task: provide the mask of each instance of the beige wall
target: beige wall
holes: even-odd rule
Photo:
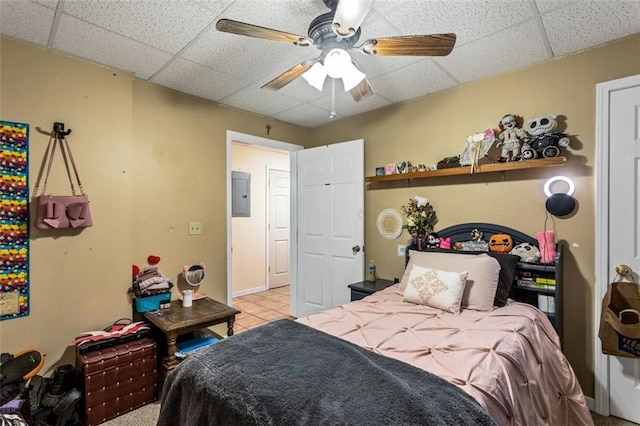
[[[248,294],[251,290],[266,289],[267,227],[267,222],[268,168],[289,171],[289,153],[242,144],[232,143],[232,170],[251,173],[251,217],[237,217],[232,219],[232,294]]]
[[[593,395],[593,304],[594,260],[594,243],[595,83],[640,73],[640,35],[604,47],[373,112],[309,130],[274,121],[137,81],[120,72],[3,38],[0,43],[0,119],[30,123],[30,184],[32,189],[48,137],[37,132],[36,126],[49,131],[53,121],[64,121],[75,131],[70,138],[90,200],[95,226],[77,235],[46,236],[32,229],[30,254],[31,314],[27,317],[0,322],[0,352],[14,352],[33,346],[47,352],[47,367],[60,360],[69,342],[82,331],[100,329],[116,319],[131,315],[127,295],[132,263],[143,264],[150,253],[162,256],[161,269],[176,280],[183,264],[200,260],[207,264],[207,276],[201,291],[223,300],[226,296],[226,196],[225,153],[226,129],[266,137],[266,123],[272,126],[270,138],[305,145],[311,136],[313,146],[344,140],[365,138],[365,174],[373,175],[376,166],[404,160],[432,164],[444,157],[461,153],[467,135],[496,125],[504,113],[517,113],[526,119],[551,112],[566,116],[562,129],[572,137],[565,167],[475,176],[440,178],[424,182],[398,183],[395,189],[370,189],[365,193],[367,257],[375,259],[381,277],[399,277],[404,263],[395,254],[397,242],[406,242],[407,234],[392,242],[377,235],[375,224],[376,214],[388,207],[398,208],[414,195],[426,195],[437,210],[440,228],[468,220],[502,223],[532,234],[545,227],[544,197],[541,190],[544,179],[561,172],[576,180],[579,211],[572,219],[547,219],[547,227],[556,229],[559,239],[568,242],[565,259],[565,350],[587,395]],[[187,236],[187,222],[194,220],[203,222],[202,236]],[[65,190],[64,185],[55,185],[52,190]]]
[[[32,190],[49,137],[35,130],[51,131],[53,121],[64,121],[73,131],[70,140],[84,186],[90,197],[94,226],[78,234],[41,232],[31,228],[30,275],[31,312],[29,316],[0,322],[0,351],[13,353],[28,348],[39,348],[47,353],[44,373],[57,362],[73,362],[73,352],[67,345],[82,332],[102,329],[118,319],[131,316],[131,307],[127,294],[131,281],[131,264],[145,265],[148,254],[161,255],[160,269],[179,286],[178,276],[184,264],[203,261],[207,266],[207,275],[201,290],[214,298],[226,301],[226,130],[266,137],[265,125],[270,124],[273,139],[304,144],[308,138],[308,130],[230,108],[135,80],[128,74],[1,37],[0,42],[0,119],[30,124],[30,185]],[[62,166],[59,162],[49,190],[67,193]],[[202,221],[203,235],[189,236],[186,230],[188,221]]]
[[[316,146],[340,140],[365,138],[365,175],[374,175],[376,166],[409,160],[415,163],[436,164],[441,158],[461,154],[467,136],[490,127],[497,128],[501,117],[508,113],[520,114],[525,120],[551,113],[565,116],[561,129],[571,136],[571,146],[565,153],[568,163],[561,167],[471,176],[445,177],[413,182],[398,181],[387,189],[367,189],[365,198],[367,260],[375,259],[379,276],[387,278],[401,277],[404,259],[396,256],[396,245],[408,241],[406,231],[398,240],[388,241],[377,234],[375,223],[377,215],[385,208],[399,208],[415,195],[426,196],[436,209],[439,221],[435,230],[462,222],[487,222],[507,225],[533,235],[545,227],[556,230],[558,239],[566,242],[564,282],[565,286],[564,309],[565,351],[587,395],[594,396],[593,355],[593,319],[594,299],[594,247],[595,87],[597,83],[640,73],[640,35],[604,47],[464,86],[402,104],[378,110],[311,130],[312,144]],[[575,181],[579,211],[572,218],[556,219],[545,215],[543,185],[546,179],[559,173],[571,176]]]

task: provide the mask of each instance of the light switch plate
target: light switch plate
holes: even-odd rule
[[[397,256],[405,257],[406,249],[407,245],[399,244],[397,246]]]
[[[189,222],[188,227],[188,234],[191,235],[200,235],[202,232],[202,223],[200,222]]]

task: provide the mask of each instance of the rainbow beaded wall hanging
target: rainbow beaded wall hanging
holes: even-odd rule
[[[29,267],[28,260],[29,238],[28,183],[28,164],[27,157],[29,124],[0,121],[0,321],[29,315],[29,284],[28,275]]]

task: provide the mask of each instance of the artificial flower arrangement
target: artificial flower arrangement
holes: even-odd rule
[[[402,212],[406,215],[406,220],[403,226],[413,238],[415,244],[420,251],[422,244],[425,240],[426,236],[433,231],[434,227],[437,222],[437,218],[435,210],[425,197],[416,196],[410,199],[408,205],[401,207]]]

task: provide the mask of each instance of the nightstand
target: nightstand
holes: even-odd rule
[[[359,300],[376,292],[384,289],[396,283],[392,280],[382,279],[378,278],[375,282],[363,281],[347,285],[351,290],[351,301]]]

